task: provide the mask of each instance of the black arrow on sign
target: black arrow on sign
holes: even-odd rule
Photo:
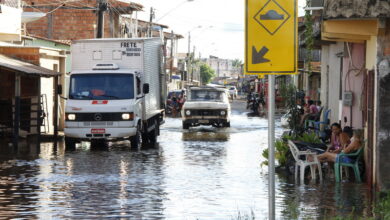
[[[263,46],[261,50],[258,53],[255,46],[253,46],[252,49],[252,64],[258,64],[263,63],[270,62],[270,60],[265,58],[264,59],[264,55],[270,50],[267,47]]]

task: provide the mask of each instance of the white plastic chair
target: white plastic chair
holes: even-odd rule
[[[288,140],[288,145],[293,156],[296,162],[295,165],[295,179],[297,179],[298,171],[298,165],[300,168],[300,180],[302,184],[304,182],[304,178],[305,168],[310,165],[311,175],[312,179],[316,179],[316,169],[317,167],[319,173],[320,179],[321,182],[322,180],[322,174],[321,165],[319,161],[318,162],[317,154],[313,152],[307,151],[300,151],[295,144],[295,143],[290,140]],[[308,160],[309,156],[312,156],[313,161]],[[304,159],[301,159],[301,156],[304,156]]]

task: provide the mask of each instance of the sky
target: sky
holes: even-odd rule
[[[195,45],[195,53],[197,57],[207,58],[211,55],[226,59],[237,59],[244,60],[244,46],[245,42],[244,35],[245,4],[244,0],[131,0],[134,2],[142,4],[145,7],[143,12],[138,12],[138,19],[149,20],[150,7],[155,8],[155,17],[154,22],[169,26],[168,32],[172,30],[176,33],[184,36],[186,38],[179,40],[179,53],[186,53],[188,50],[188,39],[189,31],[191,34],[191,51]],[[299,0],[299,14],[302,15],[304,13],[302,9],[305,4],[305,0]]]

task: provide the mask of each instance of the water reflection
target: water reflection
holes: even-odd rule
[[[248,118],[244,113],[232,116],[231,128],[219,129],[208,127],[200,127],[182,130],[180,119],[168,119],[162,129],[157,145],[138,150],[131,150],[128,142],[115,142],[104,148],[93,148],[86,142],[78,146],[76,151],[66,153],[64,143],[42,143],[38,149],[36,143],[27,142],[16,150],[9,146],[0,144],[0,218],[52,219],[94,218],[145,219],[234,219],[238,212],[244,214],[253,211],[257,219],[265,219],[268,214],[268,184],[267,167],[261,167],[262,158],[261,153],[267,146],[267,120],[259,118]],[[371,199],[365,185],[350,183],[335,184],[333,179],[327,179],[324,184],[314,183],[300,185],[294,184],[294,178],[278,175],[276,179],[276,201],[277,219],[291,219],[298,218],[321,219],[338,214],[349,214],[354,206],[356,215],[364,216],[369,212]],[[282,133],[282,129],[276,129],[278,136]]]
[[[335,183],[334,179],[330,178],[325,180],[323,184],[317,184],[299,185],[295,184],[293,178],[288,178],[282,174],[278,176],[280,182],[277,188],[277,192],[280,196],[277,206],[281,207],[282,219],[297,219],[298,216],[301,219],[328,219],[335,216],[339,216],[350,217],[351,213],[353,218],[362,217],[368,217],[372,214],[371,205],[372,199],[370,190],[366,185],[349,182],[339,183]]]
[[[108,150],[96,150],[88,151],[81,145],[76,152],[65,153],[63,143],[59,143],[57,148],[53,148],[53,144],[42,144],[40,153],[33,151],[34,146],[19,147],[17,154],[12,148],[1,146],[2,154],[0,166],[0,218],[11,218],[16,217],[45,219],[56,218],[96,218],[103,217],[146,219],[162,219],[162,202],[165,196],[164,187],[163,165],[164,161],[162,150],[158,145],[141,151],[132,151],[128,148],[114,146]]]
[[[189,131],[184,131],[182,134],[182,140],[185,141],[207,142],[225,142],[229,140],[230,134],[229,136],[229,131],[226,129],[220,129],[220,130],[208,128],[195,128],[197,129],[192,129]]]

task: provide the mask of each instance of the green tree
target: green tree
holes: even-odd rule
[[[238,68],[240,68],[242,64],[243,64],[241,60],[237,59],[234,59],[232,62],[233,67]]]
[[[200,74],[201,80],[203,84],[207,84],[207,83],[211,82],[212,78],[215,77],[215,71],[210,68],[210,66],[205,63],[202,63],[200,66]]]

